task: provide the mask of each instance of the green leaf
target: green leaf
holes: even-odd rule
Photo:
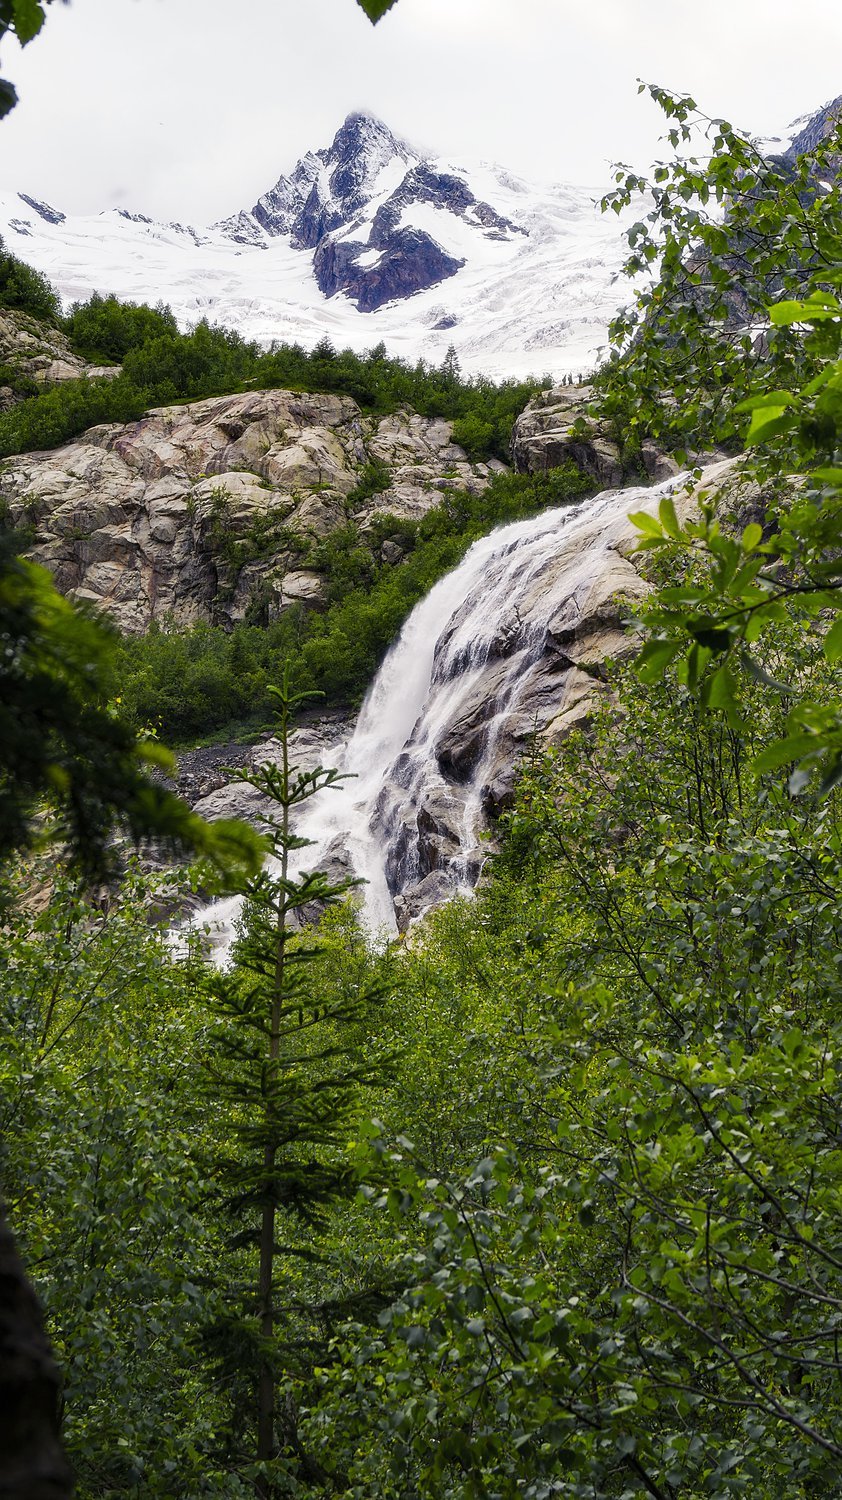
[[[831,665],[836,663],[842,655],[842,615],[840,615],[827,632],[823,644],[824,653],[827,660]]]
[[[628,519],[642,532],[646,535],[662,539],[663,535],[662,525],[658,519],[647,512],[642,511],[629,514]]]
[[[783,431],[787,430],[792,424],[793,418],[785,415],[786,408],[778,406],[774,406],[761,409],[755,412],[752,418],[746,438],[746,443],[755,443],[765,441]]]
[[[728,630],[718,625],[715,618],[705,616],[687,621],[687,629],[701,647],[714,654],[720,654],[728,650],[731,643],[731,636]]]
[[[669,665],[683,649],[683,642],[677,638],[670,640],[649,640],[644,646],[635,661],[637,671],[643,681],[651,684],[657,681]]]
[[[17,94],[13,85],[6,80],[0,78],[0,119],[4,118],[15,106],[17,102]]]
[[[818,750],[820,746],[815,736],[806,733],[802,733],[787,737],[774,743],[761,752],[754,760],[753,769],[759,772],[773,770],[783,765],[799,759]]]
[[[14,22],[14,29],[21,46],[25,45],[37,35],[44,23],[45,15],[39,0],[12,0],[12,7]]]
[[[371,21],[375,24],[396,2],[396,0],[356,0]]]
[[[764,409],[770,407],[776,407],[782,409],[797,404],[797,399],[790,392],[783,390],[776,390],[751,397],[737,404],[734,409],[738,412],[746,412]]]
[[[727,665],[723,664],[712,675],[705,684],[703,694],[703,700],[709,708],[725,708],[734,701],[734,679]]]
[[[825,301],[809,299],[803,302],[784,301],[769,308],[770,321],[776,326],[788,326],[796,323],[821,321],[838,317],[840,313],[840,306],[836,299],[829,298]]]
[[[810,382],[804,387],[801,394],[803,398],[808,398],[818,393],[824,386],[835,381],[837,374],[836,368],[833,364],[829,364]]]
[[[741,541],[742,547],[744,552],[752,552],[762,540],[762,527],[757,523],[749,523],[744,529]]]
[[[664,531],[672,538],[678,540],[681,536],[681,531],[676,512],[674,502],[671,496],[667,495],[662,498],[659,507],[659,518]]]

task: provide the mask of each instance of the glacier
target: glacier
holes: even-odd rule
[[[66,307],[97,292],[128,300],[169,304],[182,329],[208,318],[263,346],[294,341],[310,349],[321,339],[361,352],[383,342],[391,355],[438,364],[452,345],[465,373],[497,379],[588,374],[605,354],[609,321],[631,295],[621,273],[625,249],[624,220],[599,211],[600,191],[560,183],[532,184],[491,163],[465,166],[420,155],[370,115],[354,114],[343,123],[329,148],[308,154],[253,206],[209,227],[162,221],[124,209],[74,216],[19,190],[0,190],[0,234],[11,251],[49,277]],[[360,299],[387,299],[365,312],[341,285],[329,295],[317,282],[338,273]],[[388,266],[407,294],[389,297]]]

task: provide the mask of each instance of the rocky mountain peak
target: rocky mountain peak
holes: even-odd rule
[[[360,311],[369,312],[440,283],[460,271],[467,258],[453,251],[465,243],[464,233],[456,231],[453,250],[437,237],[460,221],[480,238],[503,240],[529,235],[527,230],[475,196],[463,174],[439,168],[394,134],[380,118],[362,110],[348,114],[328,147],[309,153],[246,213],[239,214],[220,226],[229,237],[243,244],[266,243],[266,237],[288,237],[292,247],[314,251],[313,271],[320,290],[328,296],[344,292]]]
[[[408,143],[393,134],[385,122],[368,112],[354,111],[347,115],[323,157],[326,166],[353,167],[361,180],[365,176],[371,181],[384,166],[396,158],[407,164],[418,162],[421,157]]]
[[[250,215],[269,236],[290,235],[293,245],[314,250],[328,233],[348,223],[364,209],[376,190],[378,181],[385,168],[394,163],[395,187],[409,166],[417,164],[421,158],[380,120],[369,113],[357,111],[348,115],[336,133],[330,146],[304,155],[288,176],[281,176],[273,188],[254,205]],[[234,227],[236,221],[227,221],[225,228]]]
[[[786,153],[787,158],[794,160],[799,155],[813,151],[825,140],[829,137],[842,115],[842,95],[839,95],[807,118],[803,126],[793,138]]]
[[[488,163],[461,164],[413,147],[368,110],[350,113],[330,136],[289,164],[266,192],[223,221],[204,227],[162,222],[129,210],[66,216],[34,196],[0,191],[0,233],[31,263],[51,276],[67,303],[96,291],[169,303],[182,326],[203,317],[222,320],[250,339],[299,341],[310,347],[326,333],[362,349],[382,339],[409,357],[439,361],[453,340],[467,369],[499,376],[520,375],[537,368],[588,370],[621,299],[612,282],[623,251],[615,223],[602,223],[590,190],[522,182]]]

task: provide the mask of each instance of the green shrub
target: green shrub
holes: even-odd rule
[[[374,460],[364,465],[360,472],[358,483],[347,497],[348,508],[352,510],[374,496],[387,490],[392,483],[392,475],[388,465],[378,460]]]
[[[0,458],[23,452],[54,448],[94,425],[106,422],[127,422],[140,418],[148,404],[147,395],[119,376],[113,380],[69,380],[19,403],[0,415]]]
[[[0,237],[0,306],[25,312],[52,325],[57,323],[61,314],[60,300],[45,276],[18,259],[8,251]]]
[[[160,303],[154,309],[145,305],[121,302],[114,295],[105,297],[95,292],[87,302],[75,304],[63,322],[63,328],[74,348],[82,357],[94,362],[121,362],[131,350],[141,347],[157,337],[178,334],[177,325],[170,309]]]
[[[452,431],[453,441],[464,449],[469,459],[477,459],[488,453],[494,442],[495,433],[493,424],[474,414],[458,419],[454,422]]]
[[[16,365],[0,364],[0,387],[10,388],[17,399],[26,399],[40,394],[40,388],[35,380],[30,376],[21,372]]]
[[[238,390],[255,375],[260,359],[256,345],[246,343],[238,334],[201,322],[190,334],[181,334],[174,330],[158,334],[139,346],[127,351],[124,361],[124,374],[136,387],[148,389],[156,399],[163,386],[181,396],[197,397]]]

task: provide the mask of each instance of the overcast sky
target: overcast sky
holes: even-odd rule
[[[842,7],[837,0],[670,0],[403,0],[373,29],[352,0],[73,0],[68,7],[52,4],[43,33],[22,53],[13,42],[4,46],[1,71],[17,85],[22,103],[0,127],[0,186],[33,192],[68,212],[92,212],[116,205],[203,224],[252,203],[306,150],[327,144],[350,109],[369,109],[415,145],[458,161],[497,160],[523,176],[602,185],[612,159],[646,164],[656,152],[661,116],[636,90],[636,76],[693,92],[706,110],[762,134],[842,93]]]

